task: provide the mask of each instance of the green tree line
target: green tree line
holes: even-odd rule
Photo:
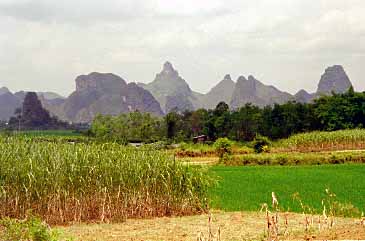
[[[98,115],[92,123],[91,132],[96,137],[119,141],[136,141],[149,142],[161,140],[186,141],[197,135],[207,135],[211,141],[223,137],[238,141],[252,141],[258,134],[273,139],[285,138],[293,134],[318,130],[332,131],[341,129],[362,128],[365,124],[365,93],[355,93],[352,87],[348,92],[341,94],[334,94],[330,96],[323,96],[308,104],[293,102],[289,102],[261,108],[248,104],[236,110],[231,110],[227,104],[223,102],[219,103],[213,110],[200,109],[195,111],[186,111],[182,113],[174,111],[161,118],[155,117],[149,114],[137,112],[122,115],[114,117]]]

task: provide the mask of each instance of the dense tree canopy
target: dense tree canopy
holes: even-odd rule
[[[111,140],[117,141],[122,143],[133,142],[151,142],[160,140],[165,138],[165,125],[162,119],[153,116],[147,113],[133,112],[128,114],[122,114],[118,116],[108,116],[98,115],[94,120],[91,127],[91,132],[96,137],[100,139]],[[176,127],[172,127],[173,129]]]
[[[228,105],[223,102],[219,103],[215,109],[211,110],[200,109],[195,111],[187,111],[182,113],[174,111],[169,113],[162,119],[153,117],[148,114],[136,113],[125,114],[118,117],[104,116],[98,116],[93,123],[92,132],[97,136],[102,136],[113,139],[113,138],[129,140],[152,141],[166,139],[178,141],[191,140],[193,136],[201,135],[203,134],[208,136],[210,140],[215,140],[219,138],[227,137],[233,140],[242,141],[251,141],[258,135],[266,136],[272,139],[285,138],[295,133],[306,132],[316,130],[334,130],[352,128],[360,128],[365,126],[365,93],[357,93],[350,89],[346,94],[334,94],[331,96],[324,96],[309,104],[290,102],[280,105],[278,104],[261,108],[248,104],[234,111],[230,110]]]

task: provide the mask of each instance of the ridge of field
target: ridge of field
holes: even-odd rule
[[[359,218],[362,212],[365,208],[365,183],[362,176],[365,172],[365,165],[357,165],[334,165],[312,166],[259,166],[237,167],[215,166],[210,168],[210,171],[215,174],[219,182],[218,186],[211,189],[212,208],[227,211],[258,211],[263,203],[271,204],[271,193],[275,192],[278,197],[279,203],[284,211],[302,212],[299,202],[293,200],[293,194],[298,193],[301,197],[303,203],[319,213],[323,210],[322,202],[327,196],[325,190],[328,189],[335,194],[337,194],[336,198],[339,204],[343,205],[343,211],[346,216],[358,215]]]
[[[365,150],[352,150],[348,151],[342,151],[320,152],[307,152],[271,153],[250,154],[229,156],[220,161],[220,163],[229,166],[252,166],[256,165],[263,166],[273,166],[278,165],[282,166],[299,165],[315,165],[338,164],[358,164],[365,163]],[[193,163],[194,163],[195,158],[188,160]],[[207,159],[205,159],[205,163],[209,163]],[[214,162],[219,164],[219,161]],[[195,163],[199,163],[196,160]]]
[[[52,137],[77,137],[81,136],[81,133],[73,130],[29,130],[27,131],[23,131],[17,132],[18,135],[22,135],[30,137],[47,137],[45,136]]]
[[[215,147],[212,145],[200,143],[195,144],[191,143],[180,143],[177,147],[173,149],[173,153],[179,158],[185,158],[212,157],[216,157],[219,155]],[[250,147],[249,147],[247,143],[243,143],[233,142],[232,140],[232,150],[231,150],[233,155],[240,155],[252,153],[255,151]]]

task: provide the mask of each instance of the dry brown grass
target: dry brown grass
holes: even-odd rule
[[[186,164],[193,165],[214,165],[218,163],[219,163],[219,157],[186,157],[182,158],[178,158],[176,159]]]
[[[202,231],[204,237],[208,237],[209,227],[208,221],[209,215],[203,215],[199,216],[166,218],[159,218],[144,220],[128,220],[124,223],[116,224],[79,224],[67,227],[63,227],[57,228],[67,236],[72,235],[76,240],[89,241],[145,240],[196,240]],[[236,212],[228,213],[217,211],[212,213],[211,232],[215,235],[220,227],[221,232],[221,240],[267,240],[266,233],[266,214],[263,212]],[[280,221],[279,232],[283,232],[285,228],[285,216],[287,216],[288,224],[288,234],[279,238],[290,240],[310,240],[317,239],[321,240],[330,239],[344,239],[361,240],[365,239],[365,227],[360,225],[360,220],[341,218],[337,218],[335,226],[331,229],[322,230],[320,235],[315,228],[306,232],[304,228],[305,224],[305,219],[303,215],[299,214],[288,213],[286,214],[280,214]]]

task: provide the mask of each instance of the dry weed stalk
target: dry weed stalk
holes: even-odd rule
[[[272,192],[272,206],[273,208],[277,208],[279,204],[279,203],[276,196],[274,192]]]
[[[262,205],[261,212],[265,209],[266,217],[266,224],[268,240],[277,240],[279,237],[279,211],[280,211],[279,207],[279,203],[277,198],[274,192],[272,192],[272,208],[274,211],[274,213],[271,213],[267,204],[266,203]]]
[[[285,220],[284,225],[285,229],[284,234],[285,236],[289,235],[289,220],[288,216],[289,214],[287,211],[284,215]]]
[[[365,219],[364,212],[362,212],[360,223],[361,226],[365,226]]]
[[[323,213],[322,213],[324,220],[324,224],[327,225],[328,228],[328,217],[326,213],[326,205],[325,207],[324,202],[322,199]]]
[[[304,218],[305,227],[305,231],[308,232],[310,228],[310,222],[309,217],[305,214],[304,213],[305,219]]]
[[[301,207],[303,216],[304,218],[304,222],[305,232],[306,232],[310,231],[311,227],[315,226],[314,225],[314,210],[310,207],[304,204],[298,192],[293,195],[293,200],[297,200],[299,203]],[[320,224],[320,219],[319,222]]]
[[[217,232],[214,236],[212,229],[212,224],[213,220],[212,215],[213,214],[209,213],[208,220],[208,236],[206,239],[203,232],[199,232],[198,234],[197,241],[221,241],[221,230],[219,226]]]
[[[277,198],[274,192],[272,192],[272,207],[275,211],[275,215],[272,217],[273,221],[274,233],[275,237],[278,237],[279,233],[279,211],[280,211],[279,207],[279,203]]]

